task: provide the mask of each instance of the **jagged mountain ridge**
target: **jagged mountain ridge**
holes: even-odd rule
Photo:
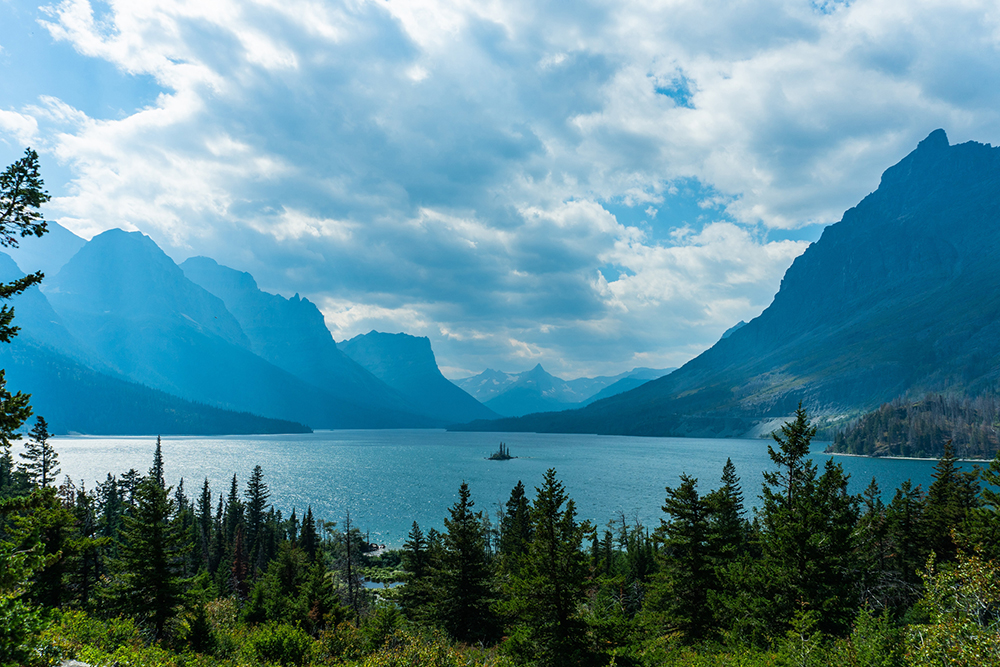
[[[109,231],[94,237],[53,277],[46,280],[46,295],[73,335],[127,379],[193,401],[216,407],[303,423],[315,428],[431,426],[437,423],[425,417],[344,400],[302,380],[253,353],[251,342],[222,300],[190,281],[151,239],[137,232]]]
[[[660,369],[636,368],[615,376],[582,377],[571,380],[564,380],[545,371],[542,365],[538,364],[530,370],[520,373],[506,373],[489,369],[478,375],[453,381],[495,412],[505,416],[520,416],[528,413],[556,410],[564,410],[588,404],[595,400],[631,389],[651,379],[660,377],[674,369]]]
[[[1000,194],[1000,149],[974,142],[950,146],[943,130],[936,130],[899,163],[884,172],[879,188],[827,229],[789,268],[772,303],[763,313],[670,375],[576,411],[542,414],[468,426],[476,429],[652,435],[729,436],[742,434],[761,421],[788,416],[800,401],[813,414],[835,418],[867,411],[902,394],[946,390],[972,394],[995,389],[1000,378]]]
[[[301,424],[229,411],[184,400],[128,380],[102,361],[68,332],[42,292],[34,286],[9,301],[15,312],[15,324],[21,329],[11,343],[0,345],[0,366],[4,368],[8,389],[30,393],[34,414],[46,417],[51,433],[71,433],[137,435],[198,433],[216,435],[228,434],[309,432],[308,428]],[[0,252],[0,283],[15,280],[25,275],[8,255]]]
[[[274,365],[342,400],[376,409],[412,415],[412,423],[427,421],[417,416],[401,395],[340,351],[327,328],[322,314],[313,303],[297,294],[291,299],[261,291],[251,274],[220,265],[213,259],[193,256],[180,265],[186,277],[220,299],[237,320],[248,339],[253,352]]]

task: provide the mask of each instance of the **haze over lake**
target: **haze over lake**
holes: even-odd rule
[[[197,495],[206,476],[210,480],[214,503],[227,492],[234,472],[242,494],[253,465],[261,465],[275,505],[286,517],[294,506],[301,518],[308,504],[321,519],[341,522],[348,509],[356,526],[370,533],[372,541],[400,547],[414,519],[425,529],[442,527],[447,508],[455,502],[461,481],[468,482],[478,510],[488,510],[492,518],[519,479],[524,482],[532,498],[545,470],[553,466],[576,503],[580,519],[590,519],[600,526],[623,514],[631,523],[637,519],[650,528],[659,525],[665,485],[676,486],[681,472],[698,478],[701,494],[717,486],[726,457],[731,457],[741,478],[747,505],[757,504],[764,470],[774,468],[767,453],[768,440],[669,438],[521,433],[461,433],[432,430],[346,430],[297,435],[218,437],[167,437],[162,440],[167,483],[175,486],[181,477],[188,497]],[[152,460],[156,437],[73,437],[53,439],[64,474],[93,491],[95,483],[133,468],[145,474]],[[907,478],[927,489],[935,462],[837,456],[836,460],[851,476],[850,492],[859,494],[875,475],[888,503],[896,487]],[[485,460],[503,440],[518,459],[507,461]],[[821,453],[827,443],[815,442],[813,459],[820,467],[829,456]]]

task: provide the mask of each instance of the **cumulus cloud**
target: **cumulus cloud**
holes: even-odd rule
[[[73,46],[80,59],[110,62],[123,77],[151,77],[162,92],[116,118],[89,116],[52,93],[28,108],[0,109],[0,140],[39,145],[73,174],[51,203],[50,216],[85,236],[116,226],[148,232],[178,259],[200,253],[255,275],[264,289],[307,295],[319,304],[338,339],[375,329],[430,335],[441,364],[457,374],[493,366],[518,371],[539,361],[563,375],[620,371],[631,365],[675,366],[705,348],[733,323],[759,314],[805,242],[784,240],[792,229],[810,238],[876,186],[879,174],[935,127],[945,127],[953,141],[1000,138],[1000,14],[991,0],[838,1],[590,0],[574,4],[456,0],[320,0],[110,3],[68,0],[45,8],[40,22],[54,41]]]

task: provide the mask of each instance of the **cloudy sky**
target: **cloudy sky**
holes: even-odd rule
[[[795,0],[531,1],[450,0],[149,0],[37,2],[0,0],[0,163],[9,165],[28,145],[38,149],[52,200],[45,214],[85,238],[112,227],[142,230],[178,261],[201,254],[253,274],[264,289],[289,296],[298,291],[318,304],[337,340],[375,329],[429,336],[445,373],[454,378],[492,368],[519,372],[538,363],[564,377],[679,365],[709,346],[728,327],[765,309],[791,261],[847,208],[878,186],[879,175],[937,126],[953,141],[1000,142],[1000,10],[995,0]]]

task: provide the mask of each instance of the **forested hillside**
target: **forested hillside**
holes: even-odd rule
[[[945,443],[950,441],[957,456],[961,458],[990,459],[1000,450],[1000,400],[994,396],[981,396],[975,399],[941,395],[930,395],[918,400],[897,399],[862,417],[855,423],[836,435],[830,451],[871,456],[940,457]]]
[[[220,490],[191,480],[168,484],[170,466],[155,443],[148,472],[120,471],[91,489],[55,482],[59,462],[42,424],[35,423],[23,461],[15,462],[6,446],[0,458],[0,554],[6,566],[0,579],[0,664],[38,665],[70,656],[93,664],[222,667],[241,665],[643,665],[885,665],[995,665],[1000,659],[1000,474],[1000,457],[979,474],[960,472],[950,447],[937,465],[932,486],[925,490],[904,482],[887,505],[874,481],[861,496],[850,495],[842,468],[830,461],[821,470],[806,456],[814,431],[802,410],[775,436],[758,512],[747,513],[738,470],[728,461],[716,481],[681,477],[666,488],[661,522],[647,527],[614,517],[603,526],[577,521],[572,495],[551,469],[540,479],[517,484],[495,518],[477,507],[473,488],[461,482],[457,501],[443,512],[444,531],[414,525],[402,550],[389,552],[366,542],[349,517],[318,517],[271,495],[260,465]],[[396,587],[366,588],[364,579],[403,583]]]

